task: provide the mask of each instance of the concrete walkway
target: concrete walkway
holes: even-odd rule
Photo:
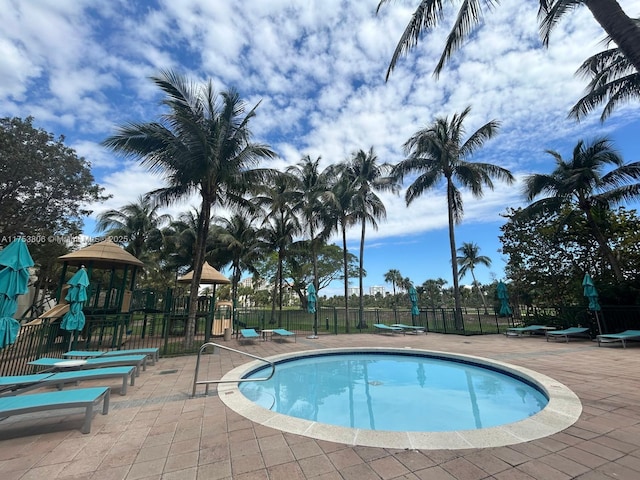
[[[356,334],[335,336],[322,335],[316,340],[299,337],[297,342],[259,341],[241,346],[234,340],[224,344],[260,356],[321,348],[381,346],[421,348],[481,356],[522,366],[552,377],[571,388],[583,403],[583,412],[576,424],[550,437],[504,447],[461,450],[400,450],[353,446],[323,441],[283,432],[251,422],[223,405],[214,386],[206,398],[201,386],[195,399],[190,398],[196,357],[162,358],[138,377],[126,396],[120,396],[118,382],[112,382],[112,407],[107,417],[96,413],[90,434],[81,434],[82,411],[52,411],[30,416],[11,417],[0,422],[0,476],[3,480],[58,479],[177,479],[181,480],[202,479],[270,479],[281,480],[308,479],[451,479],[468,480],[491,479],[560,479],[640,479],[640,346],[634,344],[624,350],[619,346],[598,347],[593,341],[547,342],[541,337],[506,338],[502,335],[467,337],[448,335],[398,335]],[[220,379],[226,372],[250,359],[224,351],[204,357],[203,376]],[[82,387],[98,385],[94,382],[83,382]]]

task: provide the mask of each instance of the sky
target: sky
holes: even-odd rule
[[[262,166],[283,169],[307,155],[322,158],[321,167],[348,159],[354,151],[373,148],[381,162],[396,163],[404,158],[402,146],[410,136],[440,117],[449,117],[471,106],[465,126],[469,134],[490,120],[501,121],[500,133],[470,160],[495,163],[512,171],[517,180],[512,187],[498,182],[478,200],[463,191],[464,219],[456,229],[456,243],[475,242],[492,261],[491,268],[477,267],[476,276],[482,283],[504,278],[505,259],[500,252],[499,234],[506,208],[524,206],[522,179],[532,173],[550,173],[554,160],[544,150],[556,150],[568,159],[576,142],[608,135],[627,163],[639,160],[640,111],[635,103],[619,109],[604,123],[599,122],[599,110],[579,123],[566,117],[569,109],[583,94],[587,82],[574,74],[584,59],[603,49],[604,33],[584,6],[566,15],[552,33],[549,48],[543,48],[538,36],[535,2],[504,2],[486,14],[481,25],[436,80],[433,75],[454,11],[449,12],[442,27],[423,37],[417,48],[401,60],[386,83],[385,76],[391,55],[419,0],[388,2],[376,16],[377,0],[236,0],[229,2],[202,0],[112,0],[103,3],[90,0],[0,0],[0,116],[34,117],[34,126],[65,137],[65,143],[90,162],[96,180],[112,198],[105,203],[92,205],[93,215],[85,220],[85,234],[94,235],[95,216],[135,201],[138,196],[163,185],[162,179],[146,172],[137,162],[120,158],[100,145],[120,124],[155,121],[161,112],[159,91],[149,78],[168,68],[200,83],[211,80],[218,92],[234,87],[250,108],[261,101],[251,125],[254,141],[269,144],[279,155]],[[398,195],[381,194],[388,214],[376,230],[367,228],[364,258],[365,286],[384,285],[384,273],[395,268],[418,285],[429,279],[443,278],[452,285],[445,196],[442,185],[407,206],[403,197],[409,178]],[[640,15],[638,0],[618,0],[632,18]],[[360,228],[348,232],[348,250],[358,254]],[[174,216],[199,203],[195,197],[166,211]],[[340,285],[331,286],[324,294],[340,293]]]

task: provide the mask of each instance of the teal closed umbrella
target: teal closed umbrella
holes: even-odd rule
[[[83,266],[75,273],[67,283],[70,287],[65,298],[69,303],[69,310],[63,317],[60,327],[65,330],[74,331],[79,331],[83,329],[85,324],[85,316],[82,310],[83,305],[87,298],[87,288],[90,284],[86,270]]]
[[[501,303],[499,313],[500,316],[508,316],[512,315],[512,310],[509,304],[509,298],[506,284],[500,280],[497,285],[497,296]]]
[[[17,338],[20,328],[19,322],[13,318],[17,310],[17,297],[28,292],[29,273],[28,268],[35,265],[23,238],[18,238],[12,242],[0,252],[0,348],[13,344]]]
[[[307,290],[307,311],[310,313],[314,313],[316,312],[316,308],[317,298],[316,291],[314,286],[312,283],[308,285]]]
[[[416,290],[412,285],[408,290],[408,294],[412,305],[412,316],[419,315],[420,313],[418,305],[418,294]]]
[[[588,272],[584,277],[582,283],[584,296],[588,299],[589,302],[588,309],[594,312],[599,333],[599,334],[603,334],[602,333],[598,312],[602,309],[599,303],[598,294],[593,281]]]

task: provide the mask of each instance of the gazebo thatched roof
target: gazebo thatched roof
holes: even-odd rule
[[[204,262],[202,269],[202,273],[200,283],[203,284],[229,284],[232,282],[217,270],[208,264],[208,262]],[[193,270],[177,279],[178,282],[183,283],[188,283],[192,281],[193,275]]]
[[[127,265],[132,265],[141,267],[145,264],[139,260],[121,247],[110,240],[111,239],[107,239],[74,252],[58,257],[58,260],[72,266],[91,265],[95,268],[110,268]]]

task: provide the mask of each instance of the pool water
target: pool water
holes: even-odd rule
[[[246,397],[264,408],[283,414],[312,421],[346,427],[382,431],[428,431],[437,432],[480,429],[502,425],[522,420],[541,411],[549,403],[546,395],[532,384],[492,368],[460,361],[416,354],[382,353],[343,353],[311,356],[277,363],[275,375],[268,381],[240,383],[239,389]],[[253,371],[247,378],[265,377],[266,368]]]

